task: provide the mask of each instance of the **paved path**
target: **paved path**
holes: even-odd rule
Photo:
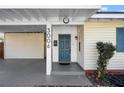
[[[38,59],[23,59],[19,60],[15,59],[11,59],[7,60],[0,60],[0,87],[31,87],[35,86],[36,87],[41,86],[39,87],[50,86],[81,86],[92,86],[92,85],[89,81],[85,76],[86,75],[56,75],[46,76],[45,72],[46,68],[44,60]]]

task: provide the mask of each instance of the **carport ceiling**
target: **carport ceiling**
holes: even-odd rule
[[[90,9],[88,8],[86,9],[0,9],[0,22],[3,23],[12,23],[10,22],[14,23],[29,22],[62,22],[63,19],[66,15],[70,20],[70,22],[82,22],[86,20],[86,19],[90,17],[96,12],[97,12],[98,8],[92,8],[94,9],[90,8]]]

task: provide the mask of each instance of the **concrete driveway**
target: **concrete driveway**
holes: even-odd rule
[[[56,75],[46,76],[45,72],[46,68],[45,68],[46,66],[45,61],[40,59],[9,59],[7,60],[0,60],[0,87],[41,87],[52,86],[50,87],[59,86],[80,86],[78,87],[87,86],[92,86],[92,85],[89,81],[85,76],[86,75]]]

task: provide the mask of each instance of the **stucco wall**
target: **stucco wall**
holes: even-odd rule
[[[84,67],[84,32],[83,28],[84,30],[83,25],[79,25],[81,26],[77,26],[77,31],[78,37],[78,41],[77,48],[78,46],[77,50],[78,52],[76,53],[78,53],[77,57],[78,63],[83,69]],[[79,47],[79,42],[80,44],[80,50]]]
[[[84,69],[87,70],[97,69],[96,68],[97,57],[96,42],[101,41],[108,42],[112,42],[115,46],[116,44],[116,27],[124,27],[124,22],[114,21],[96,21],[92,22],[86,22],[84,25],[84,63],[85,61],[84,65]],[[108,69],[124,69],[124,52],[115,52],[115,53],[114,57],[110,60],[110,62],[108,66]]]
[[[42,33],[5,33],[5,41],[4,45],[5,43],[4,48],[5,46],[4,50],[5,48],[4,52],[6,53],[4,53],[5,59],[10,58],[44,58],[44,34]]]
[[[53,26],[53,33],[52,31],[53,36],[52,39],[54,43],[54,40],[57,40],[58,42],[58,35],[61,34],[71,34],[71,62],[77,62],[77,39],[76,41],[75,36],[77,36],[77,26],[72,26],[66,25],[68,26],[56,25],[58,26]],[[59,56],[59,51],[57,50],[59,50],[58,46],[53,46],[53,49],[52,47],[53,51],[52,49],[53,55],[52,57],[53,61],[54,62],[58,62],[59,58],[58,60]],[[51,44],[53,45],[53,43]]]

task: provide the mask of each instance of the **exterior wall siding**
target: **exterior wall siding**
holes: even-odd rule
[[[95,70],[97,65],[96,66],[97,60],[97,56],[98,56],[96,48],[96,42],[100,41],[107,42],[112,42],[116,47],[116,27],[124,27],[124,22],[114,21],[89,21],[84,24],[84,63],[85,61],[84,65],[84,69],[87,70]],[[114,56],[110,61],[107,68],[109,69],[107,70],[114,70],[118,69],[119,70],[124,69],[124,52],[116,52],[115,50],[115,54]]]

